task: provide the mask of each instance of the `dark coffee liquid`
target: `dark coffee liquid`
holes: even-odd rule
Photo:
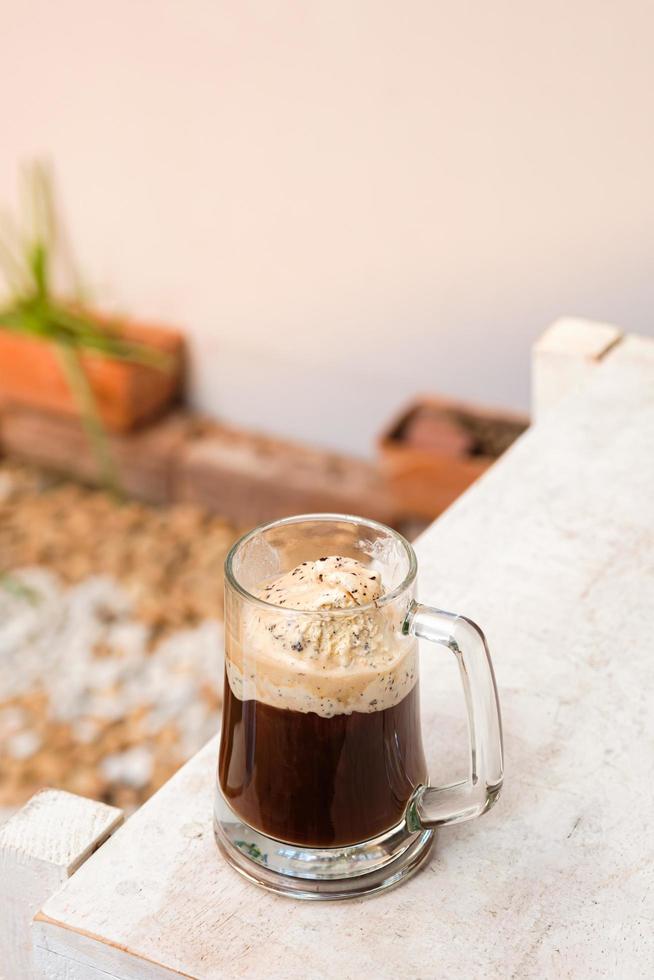
[[[341,714],[329,718],[276,707],[254,700],[242,701],[235,697],[226,678],[219,766],[220,788],[231,807],[248,825],[277,840],[314,847],[327,847],[351,844],[377,836],[400,822],[407,803],[415,788],[427,780],[420,730],[418,685],[399,703],[378,712]]]

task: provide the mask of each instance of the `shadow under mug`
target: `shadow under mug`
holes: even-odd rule
[[[257,527],[233,545],[225,565],[225,691],[214,817],[215,838],[226,859],[248,879],[270,890],[312,900],[359,896],[394,885],[415,871],[430,853],[435,827],[476,818],[492,806],[499,794],[504,773],[500,711],[491,661],[482,630],[468,618],[422,605],[415,600],[417,561],[412,547],[400,534],[372,520],[337,514],[312,514],[285,519]],[[458,660],[468,716],[470,763],[468,779],[443,787],[430,787],[422,743],[418,686],[418,637],[448,649]],[[342,609],[302,611],[268,603],[256,595],[265,583],[303,563],[334,555],[355,558],[384,582],[384,594],[374,601]],[[340,659],[321,658],[318,652],[327,637],[341,638]],[[292,640],[293,657],[278,657],[275,643],[281,635]],[[377,660],[369,651],[385,651]]]

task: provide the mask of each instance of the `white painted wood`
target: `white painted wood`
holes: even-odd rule
[[[115,808],[58,790],[43,790],[37,794],[0,829],[0,975],[7,980],[29,980],[33,975],[31,951],[31,919],[44,901],[56,891],[107,838],[122,820],[122,812]]]
[[[571,392],[579,388],[588,378],[593,369],[621,338],[623,332],[614,325],[576,318],[565,317],[555,320],[532,347],[531,409],[532,421],[540,421],[549,410]]]
[[[499,804],[479,821],[442,830],[431,864],[399,889],[368,900],[320,905],[296,903],[257,890],[224,864],[214,845],[210,823],[217,745],[209,744],[165,786],[46,905],[38,917],[38,946],[123,980],[156,980],[169,974],[199,978],[429,977],[478,978],[650,978],[654,961],[654,838],[652,834],[654,717],[652,710],[654,611],[654,360],[638,349],[643,343],[629,338],[599,364],[585,387],[524,435],[507,454],[424,534],[418,544],[422,599],[468,614],[485,626],[493,654],[503,707],[507,768],[505,790]],[[422,688],[425,743],[436,782],[465,770],[465,723],[456,665],[429,645],[422,652]],[[94,973],[69,974],[87,980]]]
[[[654,338],[630,334],[625,336],[610,352],[611,361],[614,366],[625,363],[631,364],[634,370],[640,369],[646,372],[651,370],[651,363],[654,359]]]
[[[35,949],[35,975],[42,980],[114,980],[115,976],[96,967],[61,956],[42,949]]]
[[[34,942],[35,976],[40,980],[177,980],[181,974],[127,952],[91,936],[78,935],[72,955],[68,944],[60,942],[60,927],[41,918],[34,923]]]

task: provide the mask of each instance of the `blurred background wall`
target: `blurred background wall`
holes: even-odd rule
[[[191,335],[193,396],[197,406],[238,422],[366,455],[382,420],[415,390],[431,390],[501,406],[527,407],[529,345],[551,318],[565,312],[616,321],[633,330],[652,334],[654,230],[654,130],[652,123],[654,4],[635,0],[465,3],[371,0],[244,2],[240,0],[134,0],[2,1],[0,202],[14,202],[19,162],[43,154],[53,159],[66,220],[79,258],[100,301],[113,308],[178,324]]]

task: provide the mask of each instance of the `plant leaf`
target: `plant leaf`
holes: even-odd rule
[[[119,478],[107,436],[98,408],[94,393],[76,349],[66,343],[58,343],[56,349],[63,369],[74,397],[80,409],[81,419],[92,447],[99,466],[101,479],[105,487],[116,495],[122,495]]]

